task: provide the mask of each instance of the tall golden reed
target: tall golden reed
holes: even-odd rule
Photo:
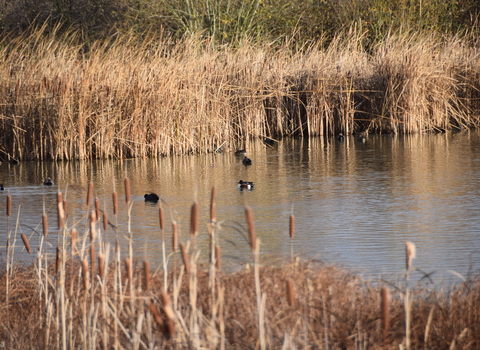
[[[74,228],[72,228],[71,233],[71,252],[72,258],[76,252],[77,249],[76,246],[77,230]]]

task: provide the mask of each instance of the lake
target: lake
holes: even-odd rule
[[[83,237],[86,231],[86,194],[89,181],[95,182],[94,196],[99,198],[112,223],[117,223],[118,235],[112,229],[102,232],[104,242],[120,241],[123,255],[127,254],[127,208],[124,198],[124,177],[130,178],[133,205],[131,211],[131,228],[134,239],[134,256],[140,260],[147,259],[157,267],[161,265],[162,254],[158,220],[158,209],[160,205],[165,209],[167,253],[171,253],[171,221],[177,221],[181,242],[189,239],[189,217],[191,204],[198,200],[200,207],[200,230],[197,242],[202,262],[208,258],[208,233],[210,190],[215,186],[217,191],[218,242],[222,250],[222,264],[230,271],[244,267],[252,258],[245,236],[245,205],[252,207],[257,234],[261,241],[261,253],[265,263],[274,263],[290,257],[289,216],[295,214],[294,254],[300,258],[342,266],[363,276],[393,278],[402,274],[405,268],[405,241],[412,241],[417,246],[417,256],[412,265],[426,272],[436,271],[437,280],[452,275],[449,270],[465,275],[478,269],[480,261],[480,131],[466,131],[459,133],[420,135],[369,135],[365,143],[351,135],[341,142],[333,138],[287,139],[270,147],[260,142],[249,142],[248,155],[254,163],[245,167],[232,151],[205,155],[176,156],[154,159],[109,160],[86,162],[23,162],[17,165],[3,163],[0,167],[0,182],[6,186],[0,197],[4,209],[8,193],[12,195],[13,213],[8,221],[3,210],[4,219],[0,223],[0,246],[5,246],[9,226],[12,239],[17,234],[15,260],[26,264],[35,260],[24,251],[19,236],[22,232],[30,237],[32,247],[38,249],[43,210],[48,213],[51,233],[48,240],[52,254],[56,244],[56,193],[61,190],[68,202],[68,228],[75,226]],[[163,200],[157,204],[144,203],[143,195],[150,192],[156,192]],[[118,191],[120,206],[118,218],[113,217],[112,193]],[[238,180],[255,182],[253,190],[238,190]],[[43,179],[50,177],[56,182],[53,186],[43,186]],[[2,258],[5,262],[5,248],[1,248]]]

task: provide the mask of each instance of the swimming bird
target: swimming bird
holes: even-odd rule
[[[263,141],[266,145],[271,146],[273,146],[275,144],[275,140],[271,139],[272,138],[265,137]]]
[[[252,160],[246,156],[245,156],[242,161],[243,164],[247,166],[247,165],[251,165],[252,164]]]
[[[341,133],[340,132],[337,136],[337,140],[340,141],[340,142],[345,140],[345,136]]]
[[[52,186],[53,184],[53,180],[50,178],[48,178],[42,183],[47,186]]]
[[[238,188],[241,190],[246,189],[251,190],[254,186],[253,182],[251,182],[240,180],[238,183]]]
[[[158,202],[160,198],[157,194],[154,193],[144,194],[145,202],[156,203]]]
[[[4,185],[2,184],[0,184],[0,190],[4,190]]]
[[[236,151],[234,152],[236,153],[234,153],[236,157],[244,157],[246,155],[246,151],[245,149],[241,149]]]

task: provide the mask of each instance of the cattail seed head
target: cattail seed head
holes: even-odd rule
[[[82,269],[83,281],[84,289],[87,290],[89,289],[89,272],[88,263],[86,259],[83,259],[82,262]]]
[[[42,219],[43,232],[45,239],[48,235],[48,218],[46,214],[43,214]]]
[[[390,293],[389,288],[385,287],[382,287],[381,292],[381,311],[382,329],[385,337],[389,327],[389,313]]]
[[[176,317],[174,311],[173,313],[172,304],[170,297],[166,291],[162,291],[162,300],[164,305],[164,309],[166,317],[168,334],[170,337],[174,337],[175,333],[175,324],[174,324]]]
[[[149,304],[150,311],[152,314],[160,329],[163,331],[165,326],[164,327],[164,323],[156,307],[153,302],[153,300],[150,300],[150,306]]]
[[[99,253],[98,255],[99,273],[100,277],[102,281],[105,281],[105,257],[103,253]]]
[[[93,194],[94,183],[92,182],[90,182],[88,187],[86,203],[87,207],[90,206],[91,202],[92,202]]]
[[[150,288],[150,265],[149,261],[145,260],[144,263],[144,285],[145,291],[148,291]]]
[[[114,215],[117,215],[118,213],[118,196],[117,192],[113,192],[112,194],[113,204],[113,211]]]
[[[63,202],[63,206],[64,218],[66,218],[68,214],[68,201],[64,199]]]
[[[255,226],[254,224],[252,211],[250,207],[246,206],[245,211],[250,241],[252,252],[256,252],[256,239]]]
[[[294,290],[293,283],[291,279],[287,279],[286,284],[287,298],[289,306],[294,306],[295,302],[295,295]]]
[[[159,210],[159,225],[162,232],[163,234],[164,226],[164,211],[162,207],[160,207]]]
[[[129,178],[125,178],[124,182],[125,192],[125,198],[127,205],[130,204],[130,182]]]
[[[98,197],[96,197],[95,200],[95,207],[96,219],[99,220],[100,220],[101,216],[100,201]]]
[[[31,249],[28,239],[25,234],[22,233],[21,236],[22,239],[26,249],[29,254],[31,254]]]
[[[173,252],[177,252],[178,242],[177,224],[176,221],[173,221],[172,224],[172,248]]]
[[[12,208],[12,201],[10,193],[8,196],[7,194],[7,202],[6,211],[7,217],[10,217],[11,216]]]
[[[220,270],[221,268],[221,249],[219,245],[216,245],[215,250],[216,266],[217,270]]]
[[[57,275],[60,270],[62,256],[61,249],[60,247],[57,247],[56,252],[56,260],[55,269]]]
[[[198,233],[199,221],[199,207],[198,202],[194,202],[192,205],[191,210],[190,230],[190,234],[193,236],[194,236]]]
[[[216,187],[212,187],[211,195],[210,210],[210,222],[213,223],[216,221]]]
[[[76,240],[77,232],[75,228],[73,228],[71,232],[71,251],[72,257],[75,254],[76,250]]]
[[[130,286],[133,286],[133,277],[132,262],[130,258],[126,258],[125,261],[125,266],[127,274],[128,281],[130,284]]]
[[[91,268],[92,278],[94,278],[95,274],[95,248],[94,244],[91,244],[90,249],[90,254]]]
[[[57,221],[58,229],[61,230],[64,226],[64,216],[65,218],[64,211],[63,196],[61,192],[58,192],[57,195]]]
[[[104,231],[107,231],[108,227],[108,215],[106,211],[104,211],[103,214],[103,227]]]
[[[92,210],[90,216],[90,238],[92,244],[95,240],[96,234],[96,214],[94,210]]]
[[[410,270],[412,264],[412,260],[415,258],[416,248],[414,244],[412,242],[408,241],[406,243],[406,267],[407,271]]]
[[[187,275],[189,275],[190,269],[188,258],[188,254],[186,250],[185,244],[183,243],[184,242],[180,243],[181,252],[184,265],[185,269]]]
[[[293,240],[295,233],[295,218],[293,214],[291,216],[290,214],[289,227],[289,232],[290,238],[292,238]]]

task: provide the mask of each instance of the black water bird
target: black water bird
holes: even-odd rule
[[[145,202],[156,203],[160,200],[160,197],[156,194],[154,193],[144,194]]]
[[[253,182],[251,182],[240,180],[238,183],[238,188],[241,190],[246,189],[250,190],[253,189],[254,185]]]
[[[245,156],[242,161],[242,162],[245,166],[252,165],[252,160],[246,156]]]
[[[236,153],[234,153],[236,157],[244,157],[246,155],[246,151],[245,149],[241,149],[236,151],[234,152]]]
[[[345,136],[341,133],[340,132],[337,136],[337,140],[341,142],[345,140]]]
[[[0,190],[4,190],[4,185],[2,184],[0,184]]]
[[[52,179],[50,178],[48,178],[42,183],[47,186],[52,186],[54,184]]]
[[[265,137],[263,141],[266,145],[270,146],[274,146],[275,142],[276,141],[270,138],[266,137]]]
[[[16,158],[11,157],[9,161],[10,161],[10,163],[14,165],[19,164],[19,160]]]

